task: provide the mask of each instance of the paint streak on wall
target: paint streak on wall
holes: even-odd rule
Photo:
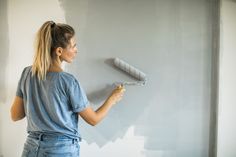
[[[0,36],[0,45],[1,49],[0,54],[0,64],[1,62],[0,71],[1,76],[0,79],[0,103],[4,103],[2,102],[6,101],[6,67],[8,58],[9,46],[9,39],[8,30],[7,7],[7,0],[1,0],[0,3],[0,29],[1,27]]]
[[[0,54],[0,64],[1,62],[0,71],[0,110],[0,132],[0,157],[2,153],[2,146],[3,144],[1,138],[2,140],[2,122],[3,118],[2,109],[3,103],[6,102],[7,93],[6,92],[6,67],[8,58],[9,44],[8,29],[7,8],[8,8],[7,4],[7,0],[1,0],[0,3],[0,29],[1,27],[0,34],[0,45],[1,49]]]

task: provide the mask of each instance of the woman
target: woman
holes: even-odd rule
[[[16,96],[11,108],[11,116],[13,121],[22,120],[25,116],[27,119],[27,128],[28,136],[24,146],[22,157],[29,157],[34,156],[41,157],[48,156],[52,157],[54,156],[58,157],[62,156],[79,157],[79,142],[81,139],[80,133],[78,129],[78,117],[80,116],[89,124],[93,126],[97,124],[105,117],[112,106],[122,99],[122,97],[125,90],[122,86],[118,86],[101,106],[95,111],[90,107],[87,97],[78,80],[72,75],[63,71],[60,64],[64,61],[70,63],[72,62],[77,52],[74,29],[70,26],[66,24],[57,24],[52,21],[46,21],[41,27],[38,32],[36,40],[36,51],[33,65],[25,68],[22,73],[17,89]]]

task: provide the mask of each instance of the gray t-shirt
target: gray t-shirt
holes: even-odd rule
[[[88,100],[85,93],[77,79],[72,75],[66,72],[48,72],[45,80],[39,81],[36,75],[32,76],[32,67],[30,66],[24,69],[18,84],[16,95],[22,98],[24,103],[24,108],[27,119],[27,129],[28,133],[33,132],[64,135],[74,138],[81,138],[78,128],[78,112],[83,111],[89,104]]]

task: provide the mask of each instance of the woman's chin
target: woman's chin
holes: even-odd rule
[[[73,59],[69,60],[65,60],[65,62],[70,63],[74,62],[73,61]]]

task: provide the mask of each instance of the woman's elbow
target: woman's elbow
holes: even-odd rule
[[[11,120],[14,122],[18,121],[19,119],[15,117],[11,116]]]
[[[93,110],[91,107],[86,108],[84,111],[83,111],[78,114],[83,118],[83,119],[86,123],[92,126],[96,126],[100,121],[101,119],[99,115],[95,112]]]
[[[14,123],[15,122],[19,120],[11,111],[11,119]]]
[[[23,99],[20,97],[16,96],[13,103],[11,108],[10,111],[12,121],[17,121],[23,119],[25,116],[24,106]]]
[[[20,117],[12,116],[11,117],[12,121],[15,122],[20,120],[24,118],[25,116]]]
[[[92,126],[96,126],[99,122],[95,120],[91,120],[86,122],[88,123],[88,124]]]
[[[11,111],[11,120],[15,122],[24,118],[26,116],[24,114],[20,115],[18,115],[11,109],[10,113]]]
[[[19,120],[19,118],[15,116],[15,115],[11,113],[11,119],[14,123],[15,122]]]
[[[11,108],[10,112],[11,120],[15,122],[16,120],[17,122],[17,119],[15,115],[14,116],[13,108]]]

